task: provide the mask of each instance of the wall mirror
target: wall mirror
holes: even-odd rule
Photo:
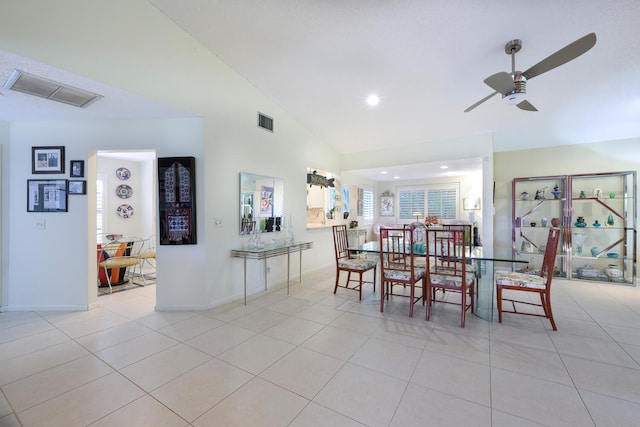
[[[240,235],[249,234],[257,228],[264,232],[269,232],[280,231],[284,229],[283,216],[284,179],[242,172],[240,176]]]

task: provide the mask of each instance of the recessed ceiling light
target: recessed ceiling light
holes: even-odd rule
[[[439,168],[442,169],[448,169],[448,166],[444,165],[443,165]]]
[[[393,179],[396,180],[401,178],[398,176],[394,176]]]
[[[370,106],[374,106],[378,105],[379,101],[379,97],[375,94],[372,94],[367,97],[367,104]]]
[[[387,171],[381,171],[381,174],[385,175],[386,173],[387,175]]]

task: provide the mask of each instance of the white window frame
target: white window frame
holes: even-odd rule
[[[104,234],[108,228],[108,199],[106,190],[108,182],[106,174],[98,172],[96,180],[96,222],[97,242],[101,244]]]
[[[363,191],[363,223],[368,225],[373,224],[375,216],[374,192],[372,189],[364,188]]]
[[[454,190],[456,194],[455,198],[456,202],[455,214],[455,218],[444,218],[445,221],[450,220],[456,220],[460,219],[461,206],[460,197],[460,182],[445,182],[443,183],[437,183],[417,185],[398,186],[396,190],[398,201],[398,209],[397,220],[400,224],[413,222],[417,218],[401,218],[400,205],[400,193],[408,191],[424,191],[424,205],[421,211],[423,214],[420,220],[424,220],[424,217],[429,216],[433,216],[434,214],[428,212],[428,203],[429,205],[428,195],[430,191],[447,190]],[[439,215],[436,215],[440,220],[444,219]]]

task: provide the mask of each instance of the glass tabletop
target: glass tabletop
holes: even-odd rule
[[[528,261],[518,256],[514,257],[512,251],[508,249],[498,249],[496,250],[492,248],[477,246],[479,247],[473,247],[466,255],[469,260],[489,261],[498,262],[505,262],[528,263]],[[380,243],[377,241],[371,241],[360,245],[347,248],[347,250],[354,252],[373,252],[377,253],[380,252]],[[423,256],[426,254],[413,254],[419,256]]]

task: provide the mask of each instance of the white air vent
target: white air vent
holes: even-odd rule
[[[8,80],[3,86],[4,88],[60,102],[78,107],[85,108],[103,96],[94,93],[70,86],[65,85],[48,79],[26,73],[18,70],[14,70]]]
[[[261,129],[262,128],[271,132],[273,132],[274,127],[273,118],[267,116],[259,112],[258,113],[258,125]]]

